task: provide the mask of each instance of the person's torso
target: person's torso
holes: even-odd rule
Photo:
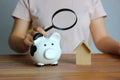
[[[40,26],[44,28],[45,29],[51,26],[53,22],[55,25],[55,23],[53,20],[52,22],[52,17],[56,11],[60,10],[61,9],[69,9],[75,12],[77,17],[77,22],[74,26],[74,27],[68,30],[63,31],[61,30],[54,29],[54,28],[48,31],[48,33],[56,32],[60,33],[61,37],[61,45],[63,52],[64,53],[68,53],[73,52],[73,51],[82,40],[86,40],[84,41],[88,42],[89,34],[90,30],[89,32],[90,18],[90,14],[92,11],[92,5],[91,0],[29,0],[30,11],[31,13],[31,18],[33,22],[32,23],[33,26]],[[68,18],[65,16],[68,16],[66,12],[66,15],[65,15],[63,20],[59,19],[56,21],[58,24],[66,23],[69,22],[70,18],[66,19]],[[55,16],[59,15],[60,14],[56,14]],[[72,24],[72,21],[71,23],[69,24]],[[74,20],[73,22],[74,23]]]

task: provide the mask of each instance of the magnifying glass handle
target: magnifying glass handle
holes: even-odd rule
[[[51,26],[46,29],[45,30],[46,32],[54,27],[52,26]]]

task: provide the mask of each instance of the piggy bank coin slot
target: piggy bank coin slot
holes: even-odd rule
[[[44,35],[40,33],[36,33],[33,38],[33,40],[39,39],[38,38],[43,36]]]

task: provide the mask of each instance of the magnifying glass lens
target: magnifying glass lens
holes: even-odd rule
[[[64,11],[62,12],[61,12],[54,16],[53,21],[53,25],[56,27],[63,28],[67,28],[74,24],[76,20],[76,15],[73,13],[69,11]]]

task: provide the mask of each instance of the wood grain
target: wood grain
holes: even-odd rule
[[[0,56],[0,80],[34,80],[120,80],[120,57],[116,56],[112,56],[107,54],[100,54],[92,55],[92,63],[91,65],[83,66],[76,65],[75,59],[75,55],[73,54],[63,54],[59,62],[58,66],[52,66],[36,67],[32,62],[28,55],[21,56],[19,55],[10,55]]]

